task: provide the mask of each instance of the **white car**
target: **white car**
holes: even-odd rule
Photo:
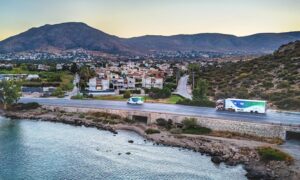
[[[127,103],[130,104],[135,104],[140,105],[144,103],[144,98],[140,97],[132,97],[128,99]]]

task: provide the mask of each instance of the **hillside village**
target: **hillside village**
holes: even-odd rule
[[[63,83],[63,78],[67,76],[68,77],[67,88],[62,89],[66,94],[62,96],[72,95],[75,97],[76,93],[80,93],[79,89],[84,93],[91,96],[112,95],[118,95],[122,91],[131,90],[137,94],[145,93],[145,89],[157,88],[158,89],[163,89],[167,79],[172,79],[175,74],[174,69],[181,71],[187,71],[187,63],[173,63],[173,64],[149,60],[140,62],[125,61],[100,63],[70,63],[36,64],[14,63],[4,63],[0,64],[0,79],[12,80],[10,79],[19,80],[22,82],[22,90],[23,96],[32,96],[39,97],[52,96],[59,87],[65,86]],[[80,79],[78,75],[80,70],[82,67],[86,67],[94,73],[86,82],[84,88],[79,88]],[[78,72],[71,72],[74,65],[75,65]],[[71,91],[78,87],[77,91],[72,94],[67,91]],[[176,90],[176,84],[172,84],[172,90]],[[61,76],[57,77],[59,73]]]

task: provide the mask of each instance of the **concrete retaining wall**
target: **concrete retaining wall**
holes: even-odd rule
[[[147,124],[155,123],[157,118],[163,118],[167,120],[170,119],[174,122],[180,123],[186,118],[196,118],[199,125],[209,128],[213,130],[224,131],[236,132],[246,134],[257,136],[266,137],[278,137],[282,139],[286,139],[286,131],[300,132],[300,126],[289,126],[277,124],[260,123],[244,121],[230,120],[219,119],[206,117],[196,116],[189,116],[178,114],[164,113],[143,111],[127,110],[104,109],[88,108],[66,107],[43,106],[45,108],[53,111],[55,110],[69,112],[77,112],[81,113],[96,112],[104,112],[119,115],[124,118],[128,118],[132,119],[133,116],[142,116],[147,117]]]

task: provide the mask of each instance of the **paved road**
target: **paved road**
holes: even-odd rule
[[[189,94],[187,89],[188,77],[190,76],[186,75],[182,77],[181,77],[178,83],[177,89],[176,89],[175,93],[180,95],[188,99],[192,99],[192,98],[191,94]]]
[[[79,88],[77,87],[77,83],[78,85],[80,78],[79,80],[79,75],[76,73],[74,77],[73,83],[73,87],[74,86],[72,91],[67,93],[67,97],[65,98],[69,99],[73,96],[77,95],[79,92]]]
[[[237,120],[253,121],[257,122],[270,123],[293,124],[300,125],[300,113],[281,113],[272,111],[268,111],[267,114],[260,114],[240,113],[221,111],[216,111],[215,108],[200,107],[196,107],[179,105],[163,104],[151,103],[146,103],[142,105],[130,105],[125,102],[114,101],[86,100],[78,100],[62,99],[54,98],[50,99],[42,98],[23,98],[19,101],[24,103],[31,102],[37,102],[44,105],[51,105],[64,106],[79,107],[102,108],[116,109],[135,110],[147,111],[172,113],[188,115],[196,115],[200,116],[220,118],[224,119]]]

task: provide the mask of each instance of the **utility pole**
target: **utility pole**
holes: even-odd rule
[[[194,71],[192,72],[193,84],[192,82],[193,86],[193,91],[195,86],[194,83],[195,85],[194,76],[195,72]]]
[[[177,68],[176,75],[176,84],[178,84],[178,81],[180,77],[179,70]]]

